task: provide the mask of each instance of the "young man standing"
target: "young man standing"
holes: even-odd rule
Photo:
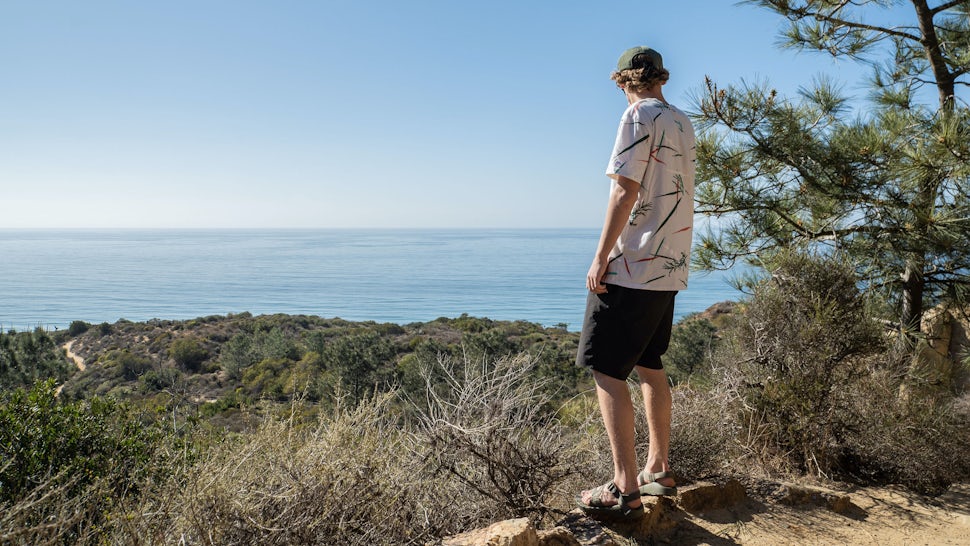
[[[592,369],[599,404],[610,442],[614,465],[614,479],[602,486],[582,492],[576,500],[584,512],[633,519],[644,513],[640,495],[676,495],[676,489],[668,459],[671,418],[671,393],[660,358],[668,346],[673,320],[674,300],[678,290],[686,289],[692,240],[695,142],[694,132],[687,115],[666,101],[660,89],[669,77],[659,53],[647,47],[634,47],[622,53],[612,78],[624,93],[629,104],[622,116],[607,173],[612,180],[609,202],[598,247],[585,281],[589,291],[577,362]],[[633,403],[626,380],[635,368],[646,407],[649,435],[649,450],[645,466],[640,472],[635,451]]]

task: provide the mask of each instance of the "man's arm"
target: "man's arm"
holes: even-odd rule
[[[620,175],[616,177],[617,183],[612,189],[601,235],[595,257],[587,275],[586,284],[589,291],[596,293],[604,293],[608,290],[603,282],[607,272],[609,254],[625,225],[629,220],[630,215],[637,201],[640,184],[632,179]]]

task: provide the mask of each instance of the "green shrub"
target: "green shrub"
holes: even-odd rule
[[[293,340],[285,334],[279,326],[275,326],[267,331],[259,330],[253,334],[253,343],[260,360],[268,358],[296,360],[300,357],[299,351]]]
[[[292,363],[288,360],[277,358],[268,358],[244,370],[242,377],[242,382],[246,392],[255,397],[262,397],[281,401],[286,399],[285,395],[288,371],[287,370]]]
[[[329,341],[319,356],[324,369],[333,372],[342,383],[352,403],[363,400],[375,387],[385,389],[392,382],[396,352],[394,346],[375,332],[369,330],[362,333],[338,337]]]
[[[491,329],[494,323],[491,319],[472,317],[464,313],[461,316],[451,321],[452,326],[457,330],[468,333],[479,333]]]
[[[176,363],[179,367],[191,372],[198,372],[202,364],[208,356],[208,352],[196,338],[181,338],[172,342],[168,350],[169,355]]]
[[[672,330],[669,348],[663,357],[664,366],[670,379],[676,384],[692,378],[697,380],[706,381],[710,366],[710,358],[717,344],[716,328],[711,321],[693,316],[688,316],[675,325]]]
[[[142,390],[145,392],[152,392],[176,389],[183,379],[183,375],[181,371],[175,368],[167,367],[156,370],[150,370],[144,373],[140,379],[143,385]]]
[[[231,409],[240,409],[252,403],[252,399],[246,395],[238,391],[234,391],[220,398],[214,402],[204,404],[199,407],[199,411],[201,415],[209,417],[223,413]]]
[[[133,353],[127,350],[116,350],[108,353],[104,358],[104,362],[106,366],[118,366],[120,370],[120,375],[127,380],[136,380],[146,372],[151,369],[152,363],[150,359]]]
[[[158,456],[168,451],[157,449],[162,438],[161,429],[130,414],[128,408],[111,401],[98,398],[83,402],[63,402],[57,398],[54,381],[36,383],[30,390],[17,389],[0,396],[0,528],[11,543],[40,543],[46,535],[55,535],[60,543],[78,543],[83,533],[98,524],[115,503],[128,496],[136,495],[149,477],[162,478],[168,473],[168,467]]]
[[[68,332],[71,337],[75,337],[84,333],[90,328],[89,324],[83,321],[75,320],[70,323],[68,330]]]
[[[251,334],[239,333],[233,336],[222,347],[219,360],[223,368],[231,379],[238,380],[242,377],[242,371],[252,365],[259,361],[258,356],[254,348]]]

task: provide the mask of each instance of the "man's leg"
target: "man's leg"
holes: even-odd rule
[[[634,411],[629,389],[626,382],[594,371],[593,375],[596,385],[596,390],[601,412],[609,438],[614,462],[614,482],[623,494],[638,490],[636,479],[638,471],[635,449]],[[589,504],[589,491],[583,493],[583,502]],[[634,508],[640,505],[640,500],[628,503]]]
[[[649,448],[645,471],[652,473],[671,470],[668,462],[671,425],[672,397],[665,371],[661,369],[650,369],[637,365],[636,370],[638,374],[645,405],[649,435]],[[675,483],[672,478],[664,478],[657,482],[666,487],[674,487]]]

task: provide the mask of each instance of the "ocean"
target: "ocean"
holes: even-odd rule
[[[581,326],[586,294],[584,279],[599,236],[599,229],[487,229],[465,230],[424,229],[216,230],[170,230],[0,230],[0,330],[63,329],[75,320],[97,323],[120,320],[183,319],[248,311],[254,314],[304,314],[358,321],[408,323],[468,315],[499,320],[522,320],[576,330]],[[728,284],[730,273],[691,273],[688,289],[677,295],[677,319],[721,301],[739,299],[742,295]]]

